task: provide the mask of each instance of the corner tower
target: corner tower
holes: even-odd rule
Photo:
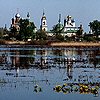
[[[43,10],[43,14],[41,20],[40,30],[45,31],[47,31],[47,20],[44,12]]]

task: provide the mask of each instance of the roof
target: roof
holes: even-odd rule
[[[63,31],[60,33],[66,33],[64,34],[69,33],[77,33],[77,30],[68,30],[64,32]],[[47,31],[47,33],[53,33],[53,31]]]
[[[77,33],[78,30],[66,30],[68,31],[64,32],[65,33]]]

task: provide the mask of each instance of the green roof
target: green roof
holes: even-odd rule
[[[63,28],[64,28],[63,24],[58,23],[55,27],[56,29],[56,31],[62,31],[63,33]]]
[[[77,30],[67,30],[66,32],[62,31],[61,33],[77,33]],[[47,31],[47,33],[54,33],[51,31]]]
[[[58,28],[63,28],[64,27],[63,24],[58,23],[56,26]]]
[[[65,33],[77,33],[77,30],[66,30],[68,31],[64,32]]]

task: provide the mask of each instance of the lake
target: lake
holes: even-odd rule
[[[34,47],[31,45],[22,45],[24,46],[16,45],[1,45],[0,48],[0,100],[90,100],[100,100],[100,48],[98,47],[75,48],[67,47],[69,48],[61,47],[62,48],[54,47]]]

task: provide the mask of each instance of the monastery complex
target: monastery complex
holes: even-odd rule
[[[59,14],[59,17],[58,22],[55,26],[56,29],[58,33],[62,34],[61,35],[70,37],[74,35],[75,36],[78,30],[82,29],[82,25],[78,25],[80,26],[78,28],[75,24],[75,20],[72,18],[73,17],[69,15],[67,16],[66,17],[63,21],[63,25],[61,22],[61,14]],[[36,27],[35,32],[39,30],[41,30],[45,32],[47,32],[45,33],[49,36],[53,36],[54,32],[53,31],[48,29],[48,23],[47,25],[48,22],[44,11],[43,10],[43,14],[41,18],[40,29],[37,29]],[[11,26],[11,27],[15,27],[17,30],[18,32],[20,30],[19,23],[19,22],[21,18],[20,14],[18,13],[16,13],[14,17],[13,19],[12,17]],[[28,12],[27,17],[27,19],[30,20],[30,15]]]

